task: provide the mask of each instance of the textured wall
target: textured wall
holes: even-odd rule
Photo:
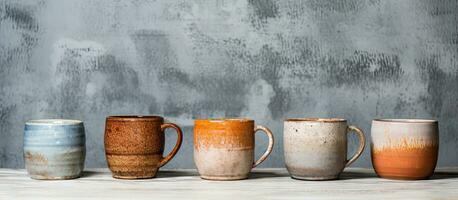
[[[458,2],[454,0],[254,0],[168,0],[146,1],[80,0],[30,1],[0,0],[0,167],[23,167],[22,154],[22,132],[25,120],[40,118],[72,118],[85,120],[87,135],[87,167],[106,167],[103,148],[104,116],[118,114],[159,114],[184,127],[185,140],[181,151],[168,168],[194,168],[192,149],[192,119],[205,117],[244,116],[255,119],[259,123],[271,127],[277,139],[273,155],[264,163],[263,167],[283,167],[282,144],[282,120],[287,117],[300,117],[311,116],[348,118],[349,122],[363,128],[369,137],[371,119],[380,117],[401,118],[436,118],[440,120],[441,141],[439,166],[458,165],[458,20]],[[366,148],[365,155],[352,166],[371,166],[369,152]],[[267,139],[261,134],[257,135],[257,155],[263,151]],[[168,150],[173,145],[175,137],[172,132],[167,139]],[[350,139],[351,152],[356,147],[356,136]]]

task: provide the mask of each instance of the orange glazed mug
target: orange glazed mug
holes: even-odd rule
[[[269,155],[272,151],[274,143],[273,133],[267,128],[259,125],[255,127],[254,120],[248,119],[230,118],[224,119],[201,119],[195,120],[194,135],[194,160],[201,178],[211,180],[238,180],[248,178],[250,170],[263,162]],[[254,163],[255,132],[260,130],[266,133],[269,139],[269,143],[267,149],[263,155]]]
[[[106,157],[109,168],[115,178],[126,179],[130,179],[153,178],[156,174],[158,169],[171,160],[177,154],[182,142],[182,131],[176,124],[170,123],[164,123],[164,118],[157,116],[108,116],[106,120],[105,136],[104,140]],[[163,157],[165,139],[164,130],[168,128],[172,128],[176,130],[177,134],[177,139],[175,147],[167,156]]]
[[[377,175],[383,178],[411,180],[425,179],[433,175],[436,165],[438,157],[439,141],[439,134],[438,121],[434,120],[418,119],[376,119],[372,121],[371,140],[371,149],[372,163]]]

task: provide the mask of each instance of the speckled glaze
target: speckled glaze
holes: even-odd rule
[[[248,178],[249,172],[255,167],[264,161],[272,151],[274,142],[273,136],[270,130],[262,126],[255,126],[254,121],[249,119],[201,119],[195,120],[194,135],[194,160],[201,178],[211,180],[236,180]],[[269,137],[269,143],[267,149],[260,159],[254,162],[254,152],[255,140],[254,134],[261,129]]]
[[[126,179],[154,178],[159,168],[171,160],[177,154],[182,142],[182,131],[178,126],[172,123],[164,123],[164,118],[157,116],[111,116],[106,118],[105,140],[104,138],[106,158],[109,168],[115,178]],[[164,131],[167,128],[172,128],[176,130],[178,136],[176,144],[172,151],[165,157],[163,157],[164,145],[165,140]]]
[[[365,139],[364,134],[359,128],[352,126],[348,126],[346,120],[333,118],[328,119],[312,118],[297,118],[284,120],[284,151],[286,167],[292,178],[304,180],[328,180],[337,179],[342,170],[347,166],[354,162],[362,153],[365,147]],[[351,131],[355,131],[359,138],[359,146],[354,156],[347,160],[347,134]]]
[[[25,166],[31,178],[45,180],[50,180],[71,179],[80,177],[84,168],[85,154],[86,150],[85,145],[85,132],[83,122],[78,120],[56,119],[43,119],[39,120],[31,120],[26,122],[24,132],[24,145],[23,147]]]
[[[372,163],[377,175],[383,178],[393,179],[416,180],[425,179],[433,175],[438,158],[439,140],[439,133],[438,122],[434,120],[408,119],[376,119],[372,121],[371,138],[371,147]]]

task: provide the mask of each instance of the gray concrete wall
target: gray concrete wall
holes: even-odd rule
[[[146,1],[78,0],[30,1],[0,0],[0,167],[23,167],[22,152],[23,125],[26,120],[41,118],[72,118],[84,120],[87,133],[87,167],[106,167],[103,144],[104,122],[106,116],[118,114],[158,114],[184,127],[185,140],[180,153],[166,168],[193,168],[192,139],[193,118],[236,116],[250,117],[273,130],[277,139],[273,154],[261,167],[283,167],[282,136],[282,120],[287,117],[341,117],[362,128],[369,137],[371,118],[436,118],[440,120],[440,166],[458,165],[458,34],[458,4],[456,0],[261,0],[168,0]],[[369,148],[353,166],[371,166]],[[263,151],[267,140],[262,134],[257,134],[257,155]],[[167,137],[167,150],[173,145],[175,137],[172,131]],[[349,146],[351,154],[356,146],[356,137],[351,136]]]

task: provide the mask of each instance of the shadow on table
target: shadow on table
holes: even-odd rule
[[[85,178],[89,177],[94,176],[97,174],[100,174],[100,172],[90,171],[83,171],[82,176],[81,174],[81,178]]]
[[[160,171],[156,176],[156,178],[166,178],[170,177],[189,176],[194,176],[199,177],[199,175],[197,172],[181,171]],[[283,177],[290,176],[287,174],[282,174],[271,172],[251,172],[248,179],[272,178],[270,177]]]
[[[160,171],[162,170],[158,171],[155,178],[167,178],[171,177],[190,176],[197,176],[199,175],[195,172],[189,171]],[[107,171],[109,172],[90,171],[83,171],[81,178],[86,178],[93,177],[102,173],[108,173],[110,177],[111,176],[112,176],[111,172]],[[134,180],[143,180],[141,179],[131,179]],[[130,179],[125,179],[128,180]],[[147,179],[149,179],[148,177]]]
[[[377,177],[375,174],[359,172],[344,172],[340,175],[339,179],[334,179],[337,180],[357,179],[366,178],[372,178]],[[249,178],[252,179],[268,178],[279,177],[289,177],[291,176],[287,173],[283,173],[265,172],[251,172]],[[328,181],[334,181],[332,180],[325,180]],[[299,179],[295,179],[293,180],[297,180]],[[302,181],[304,180],[299,180]]]
[[[378,176],[374,173],[353,172],[352,172],[345,172],[341,174],[340,179],[341,180],[352,179],[371,178],[378,178]],[[438,171],[433,174],[433,176],[425,180],[432,180],[445,179],[458,178],[458,172],[454,172]],[[392,179],[387,179],[390,180],[394,180]]]
[[[172,177],[189,176],[198,176],[197,172],[193,171],[163,171],[159,170],[156,176],[156,178],[168,178]]]
[[[433,176],[429,178],[430,180],[445,179],[458,178],[458,172],[448,172],[438,171],[440,172],[435,172]]]
[[[262,172],[256,171],[258,172],[251,172],[249,176],[249,179],[260,179],[265,178],[282,177],[289,177],[289,174],[285,173],[266,172]]]
[[[375,173],[359,172],[344,172],[340,175],[339,179],[335,179],[338,180],[343,180],[356,179],[373,178],[377,178],[377,175]]]

